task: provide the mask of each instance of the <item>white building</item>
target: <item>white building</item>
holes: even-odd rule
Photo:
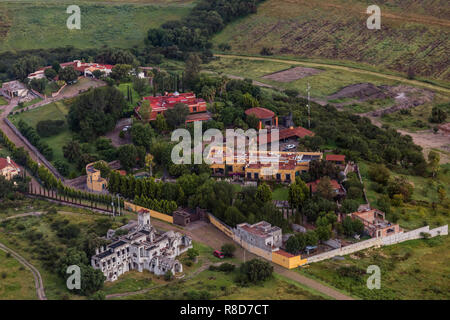
[[[130,270],[136,270],[140,272],[147,270],[158,275],[164,275],[168,270],[174,274],[182,272],[182,264],[175,258],[192,247],[192,240],[188,237],[177,232],[171,231],[159,234],[151,224],[149,212],[140,212],[138,215],[138,221],[137,226],[132,227],[127,235],[119,237],[105,248],[97,249],[96,254],[91,259],[91,264],[93,268],[101,270],[105,276],[107,281],[116,281],[120,275]],[[107,236],[113,236],[114,232],[110,229]]]
[[[28,94],[29,91],[25,84],[24,84],[17,80],[13,80],[15,81],[6,82],[2,84],[2,88],[1,89],[3,93],[3,95],[10,99],[17,97],[21,98],[25,98]]]

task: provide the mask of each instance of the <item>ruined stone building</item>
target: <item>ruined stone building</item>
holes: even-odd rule
[[[91,259],[91,264],[93,268],[101,270],[105,276],[107,281],[113,281],[117,280],[119,276],[130,270],[136,270],[140,272],[147,270],[158,275],[163,275],[168,271],[174,274],[179,273],[183,271],[182,264],[175,258],[192,247],[192,240],[188,237],[177,232],[171,231],[160,233],[151,225],[149,212],[141,212],[138,216],[138,223],[133,225],[128,230],[128,234],[116,237],[113,230],[108,231],[108,237],[113,238],[113,242],[104,248],[97,249],[96,253]]]

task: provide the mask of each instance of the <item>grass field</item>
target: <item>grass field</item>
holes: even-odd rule
[[[405,73],[411,67],[416,74],[447,81],[450,79],[450,68],[446,60],[446,48],[449,42],[450,24],[446,18],[449,12],[448,5],[444,0],[435,2],[431,7],[425,1],[415,1],[411,0],[399,1],[390,0],[380,4],[382,15],[382,23],[381,30],[369,30],[366,26],[367,15],[365,10],[370,4],[363,0],[333,0],[329,1],[313,0],[267,0],[258,6],[258,13],[229,24],[225,29],[214,37],[214,44],[228,43],[232,47],[231,51],[237,53],[259,54],[263,47],[272,48],[274,55],[334,60],[352,64],[356,63],[363,65],[399,71]]]
[[[69,106],[62,100],[61,100],[27,111],[26,111],[10,116],[10,120],[16,125],[21,120],[25,121],[26,123],[35,128],[38,122],[44,120],[62,120],[66,121],[66,116],[69,110]],[[77,172],[75,164],[68,162],[64,157],[62,147],[72,139],[72,134],[68,127],[67,122],[64,129],[61,133],[48,137],[41,138],[53,149],[53,158],[52,162],[59,160],[66,162],[69,166],[69,172],[73,171]]]
[[[67,219],[72,223],[78,225],[83,232],[88,232],[88,228],[95,228],[99,225],[101,220],[106,218],[104,215],[61,205],[56,205],[46,201],[26,199],[21,202],[17,202],[15,208],[2,208],[0,211],[0,219],[4,216],[26,212],[37,211],[46,212],[53,206],[59,211],[55,216],[49,219],[46,215],[39,217],[25,217],[13,219],[6,223],[2,222],[0,225],[0,241],[11,249],[15,250],[38,269],[42,276],[45,288],[45,292],[48,299],[82,299],[84,297],[70,293],[67,289],[65,281],[56,274],[43,267],[43,263],[36,254],[36,246],[41,246],[41,240],[30,241],[25,235],[31,230],[40,231],[43,235],[42,239],[50,242],[54,245],[61,249],[67,246],[74,246],[73,241],[66,243],[57,236],[55,231],[51,229],[50,225],[54,219]],[[113,228],[123,225],[128,219],[126,216],[112,220]],[[34,281],[32,285],[34,288]]]
[[[34,279],[31,272],[21,264],[11,255],[8,256],[4,251],[0,250],[0,300],[16,300],[14,299],[26,300],[37,299],[37,297],[34,285]]]
[[[183,282],[178,282],[172,283],[167,286],[156,288],[144,294],[130,296],[123,299],[150,300],[169,300],[178,299],[182,300],[191,298],[193,293],[203,292],[207,292],[210,299],[253,300],[271,300],[275,299],[286,300],[300,300],[317,299],[315,300],[325,299],[321,296],[313,293],[296,283],[287,281],[282,277],[275,274],[274,277],[259,285],[252,285],[248,287],[240,287],[234,281],[237,272],[227,273],[207,270],[202,272],[193,278]]]
[[[450,223],[450,217],[448,209],[439,204],[439,199],[437,190],[439,185],[444,187],[448,196],[450,193],[450,165],[442,165],[439,174],[435,179],[416,176],[403,175],[408,181],[414,185],[414,191],[412,197],[412,202],[406,203],[398,207],[392,206],[391,210],[398,215],[399,220],[397,222],[403,228],[411,230],[427,225],[434,227],[441,226]],[[359,165],[369,201],[376,208],[377,199],[382,195],[373,190],[371,186],[372,182],[368,175],[369,164],[362,162]],[[438,204],[435,211],[432,207],[432,203]],[[386,218],[391,220],[391,215]],[[399,176],[399,174],[394,174]]]
[[[275,188],[272,192],[272,199],[275,200],[279,200],[283,201],[284,200],[288,200],[289,193],[289,189],[285,187],[277,187],[279,188]]]
[[[338,91],[344,87],[352,84],[368,82],[378,85],[397,85],[398,81],[393,81],[370,75],[355,74],[355,73],[342,70],[334,70],[325,68],[321,68],[321,73],[290,82],[280,82],[263,78],[262,77],[268,74],[288,69],[292,66],[289,61],[283,62],[279,62],[255,60],[250,60],[235,58],[221,58],[203,66],[204,69],[216,72],[221,72],[225,74],[239,76],[252,79],[282,89],[298,89],[302,95],[306,95],[306,89],[309,82],[311,86],[311,96],[315,98],[324,98]]]
[[[299,273],[324,281],[357,297],[365,299],[450,299],[450,283],[449,279],[450,269],[448,262],[450,258],[450,240],[448,236],[444,236],[425,240],[414,240],[395,245],[383,247],[378,249],[372,248],[347,256],[342,260],[329,260],[311,264],[308,268],[301,269]],[[369,276],[366,272],[368,265],[376,265],[380,267],[381,273],[381,289],[369,290],[366,286],[366,282]]]
[[[149,28],[156,27],[169,20],[175,20],[186,15],[193,5],[190,1],[161,0],[107,1],[85,1],[76,3],[81,8],[81,30],[69,30],[66,26],[66,21],[70,15],[66,13],[67,6],[75,3],[68,1],[55,0],[45,1],[20,1],[0,0],[0,21],[4,21],[3,26],[0,30],[0,51],[12,51],[17,50],[61,47],[69,45],[79,48],[97,48],[103,45],[114,47],[130,47],[142,44]]]
[[[4,97],[0,96],[0,106],[7,105],[8,103],[8,102]]]

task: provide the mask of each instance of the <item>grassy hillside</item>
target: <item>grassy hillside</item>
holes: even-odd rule
[[[258,13],[232,23],[214,38],[215,44],[227,43],[231,45],[233,52],[258,54],[263,47],[273,48],[273,54],[278,55],[349,61],[405,72],[411,67],[416,74],[442,80],[450,80],[450,64],[447,52],[450,41],[450,22],[448,18],[450,10],[446,0],[427,1],[399,0],[386,0],[382,6],[381,30],[369,30],[366,26],[367,15],[366,8],[372,3],[362,0],[332,0],[328,1],[312,0],[267,0],[259,6]]]
[[[66,21],[69,16],[66,12],[66,8],[73,3],[65,0],[35,1],[20,0],[18,1],[0,0],[0,51],[17,50],[60,47],[70,45],[80,48],[96,48],[106,44],[112,47],[130,47],[142,43],[149,28],[156,27],[169,20],[178,19],[187,14],[193,4],[191,0],[155,0],[87,1],[77,2],[81,10],[81,30],[69,30],[66,26]]]

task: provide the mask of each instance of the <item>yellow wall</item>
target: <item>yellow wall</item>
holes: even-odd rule
[[[169,215],[152,210],[132,203],[126,202],[124,202],[124,205],[125,209],[130,211],[137,212],[143,209],[148,211],[150,212],[150,216],[159,220],[165,221],[170,223],[173,224],[173,217]]]
[[[212,215],[210,213],[209,218],[209,219],[211,223],[212,224],[227,235],[228,236],[233,239],[234,234],[233,234],[232,230],[231,230],[225,226],[217,219]]]
[[[307,259],[301,259],[301,256],[299,255],[292,257],[287,257],[276,252],[272,252],[272,262],[273,262],[286,268],[291,269],[292,269],[307,263]]]

